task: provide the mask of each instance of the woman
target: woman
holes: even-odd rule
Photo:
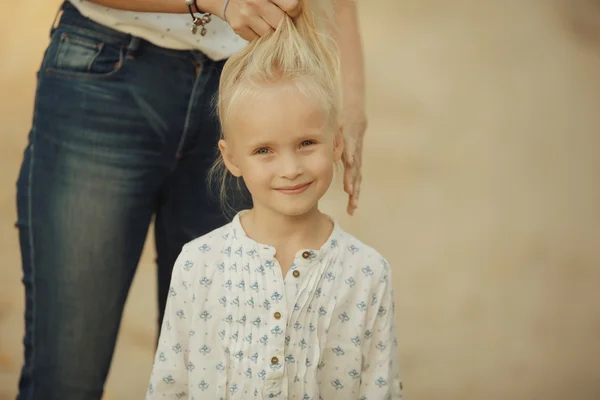
[[[204,181],[214,157],[220,129],[212,105],[224,59],[244,47],[246,42],[273,30],[286,12],[293,17],[302,11],[298,0],[197,0],[197,10],[183,0],[75,0],[63,3],[61,20],[52,30],[51,41],[39,71],[33,122],[18,182],[18,219],[26,296],[25,361],[21,375],[19,399],[72,400],[100,399],[113,352],[123,309],[152,217],[154,218],[158,269],[159,323],[163,315],[172,267],[183,244],[225,223],[217,200],[212,200]],[[343,69],[346,160],[345,188],[350,196],[348,211],[353,213],[359,194],[361,144],[365,126],[362,58],[354,2],[340,0],[336,10]],[[191,32],[193,20],[196,24],[195,34]]]

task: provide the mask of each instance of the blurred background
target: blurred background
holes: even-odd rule
[[[364,180],[359,211],[353,219],[344,214],[346,199],[338,182],[322,204],[347,230],[381,251],[393,264],[405,394],[407,400],[506,400],[600,400],[600,0],[365,0],[359,2],[367,66],[369,127],[364,152]],[[24,297],[15,220],[15,183],[31,120],[36,72],[48,39],[48,31],[61,0],[3,1],[0,29],[0,131],[0,399],[14,399],[22,355]],[[106,391],[106,399],[143,399],[151,367],[155,334],[155,315],[147,312],[155,306],[154,249],[148,244],[132,287]]]

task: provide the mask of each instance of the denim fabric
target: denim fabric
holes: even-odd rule
[[[151,221],[154,217],[158,272],[159,324],[162,319],[173,264],[183,244],[226,223],[216,195],[209,192],[206,182],[207,171],[215,158],[220,125],[214,111],[214,99],[223,62],[213,62],[199,52],[164,49],[96,23],[84,17],[69,3],[64,3],[61,20],[53,32],[38,75],[33,122],[17,186],[18,219],[26,300],[25,360],[20,381],[19,400],[100,400],[113,353],[123,309]],[[237,208],[248,208],[248,201],[243,201]]]

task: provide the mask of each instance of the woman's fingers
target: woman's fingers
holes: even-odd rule
[[[297,0],[272,0],[273,3],[291,17],[293,18],[297,17],[300,13],[302,9],[302,5],[301,1]]]
[[[274,31],[274,27],[273,29],[268,22],[261,18],[260,19],[256,19],[252,21],[251,29],[259,36],[264,36]]]
[[[275,30],[285,15],[284,10],[280,9],[277,5],[267,1],[267,4],[262,5],[260,9],[257,10],[257,14],[274,30]]]
[[[301,9],[301,3],[297,0],[231,0],[225,11],[226,20],[238,35],[245,39],[250,41],[255,39],[259,36],[264,36],[274,31],[286,14],[294,17],[298,15]]]
[[[244,39],[248,41],[252,41],[259,37],[259,35],[250,28],[248,27],[241,27],[243,28],[234,29],[235,32]]]

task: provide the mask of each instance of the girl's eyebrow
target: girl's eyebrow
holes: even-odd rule
[[[291,141],[295,142],[311,138],[318,138],[324,136],[325,132],[321,129],[312,130],[300,133],[289,139]],[[250,140],[246,142],[244,147],[250,148],[269,147],[273,146],[275,143],[272,141],[259,139],[255,141]]]
[[[271,147],[273,143],[269,141],[266,141],[263,140],[259,141],[248,141],[244,147],[249,148],[256,148],[267,147]]]

